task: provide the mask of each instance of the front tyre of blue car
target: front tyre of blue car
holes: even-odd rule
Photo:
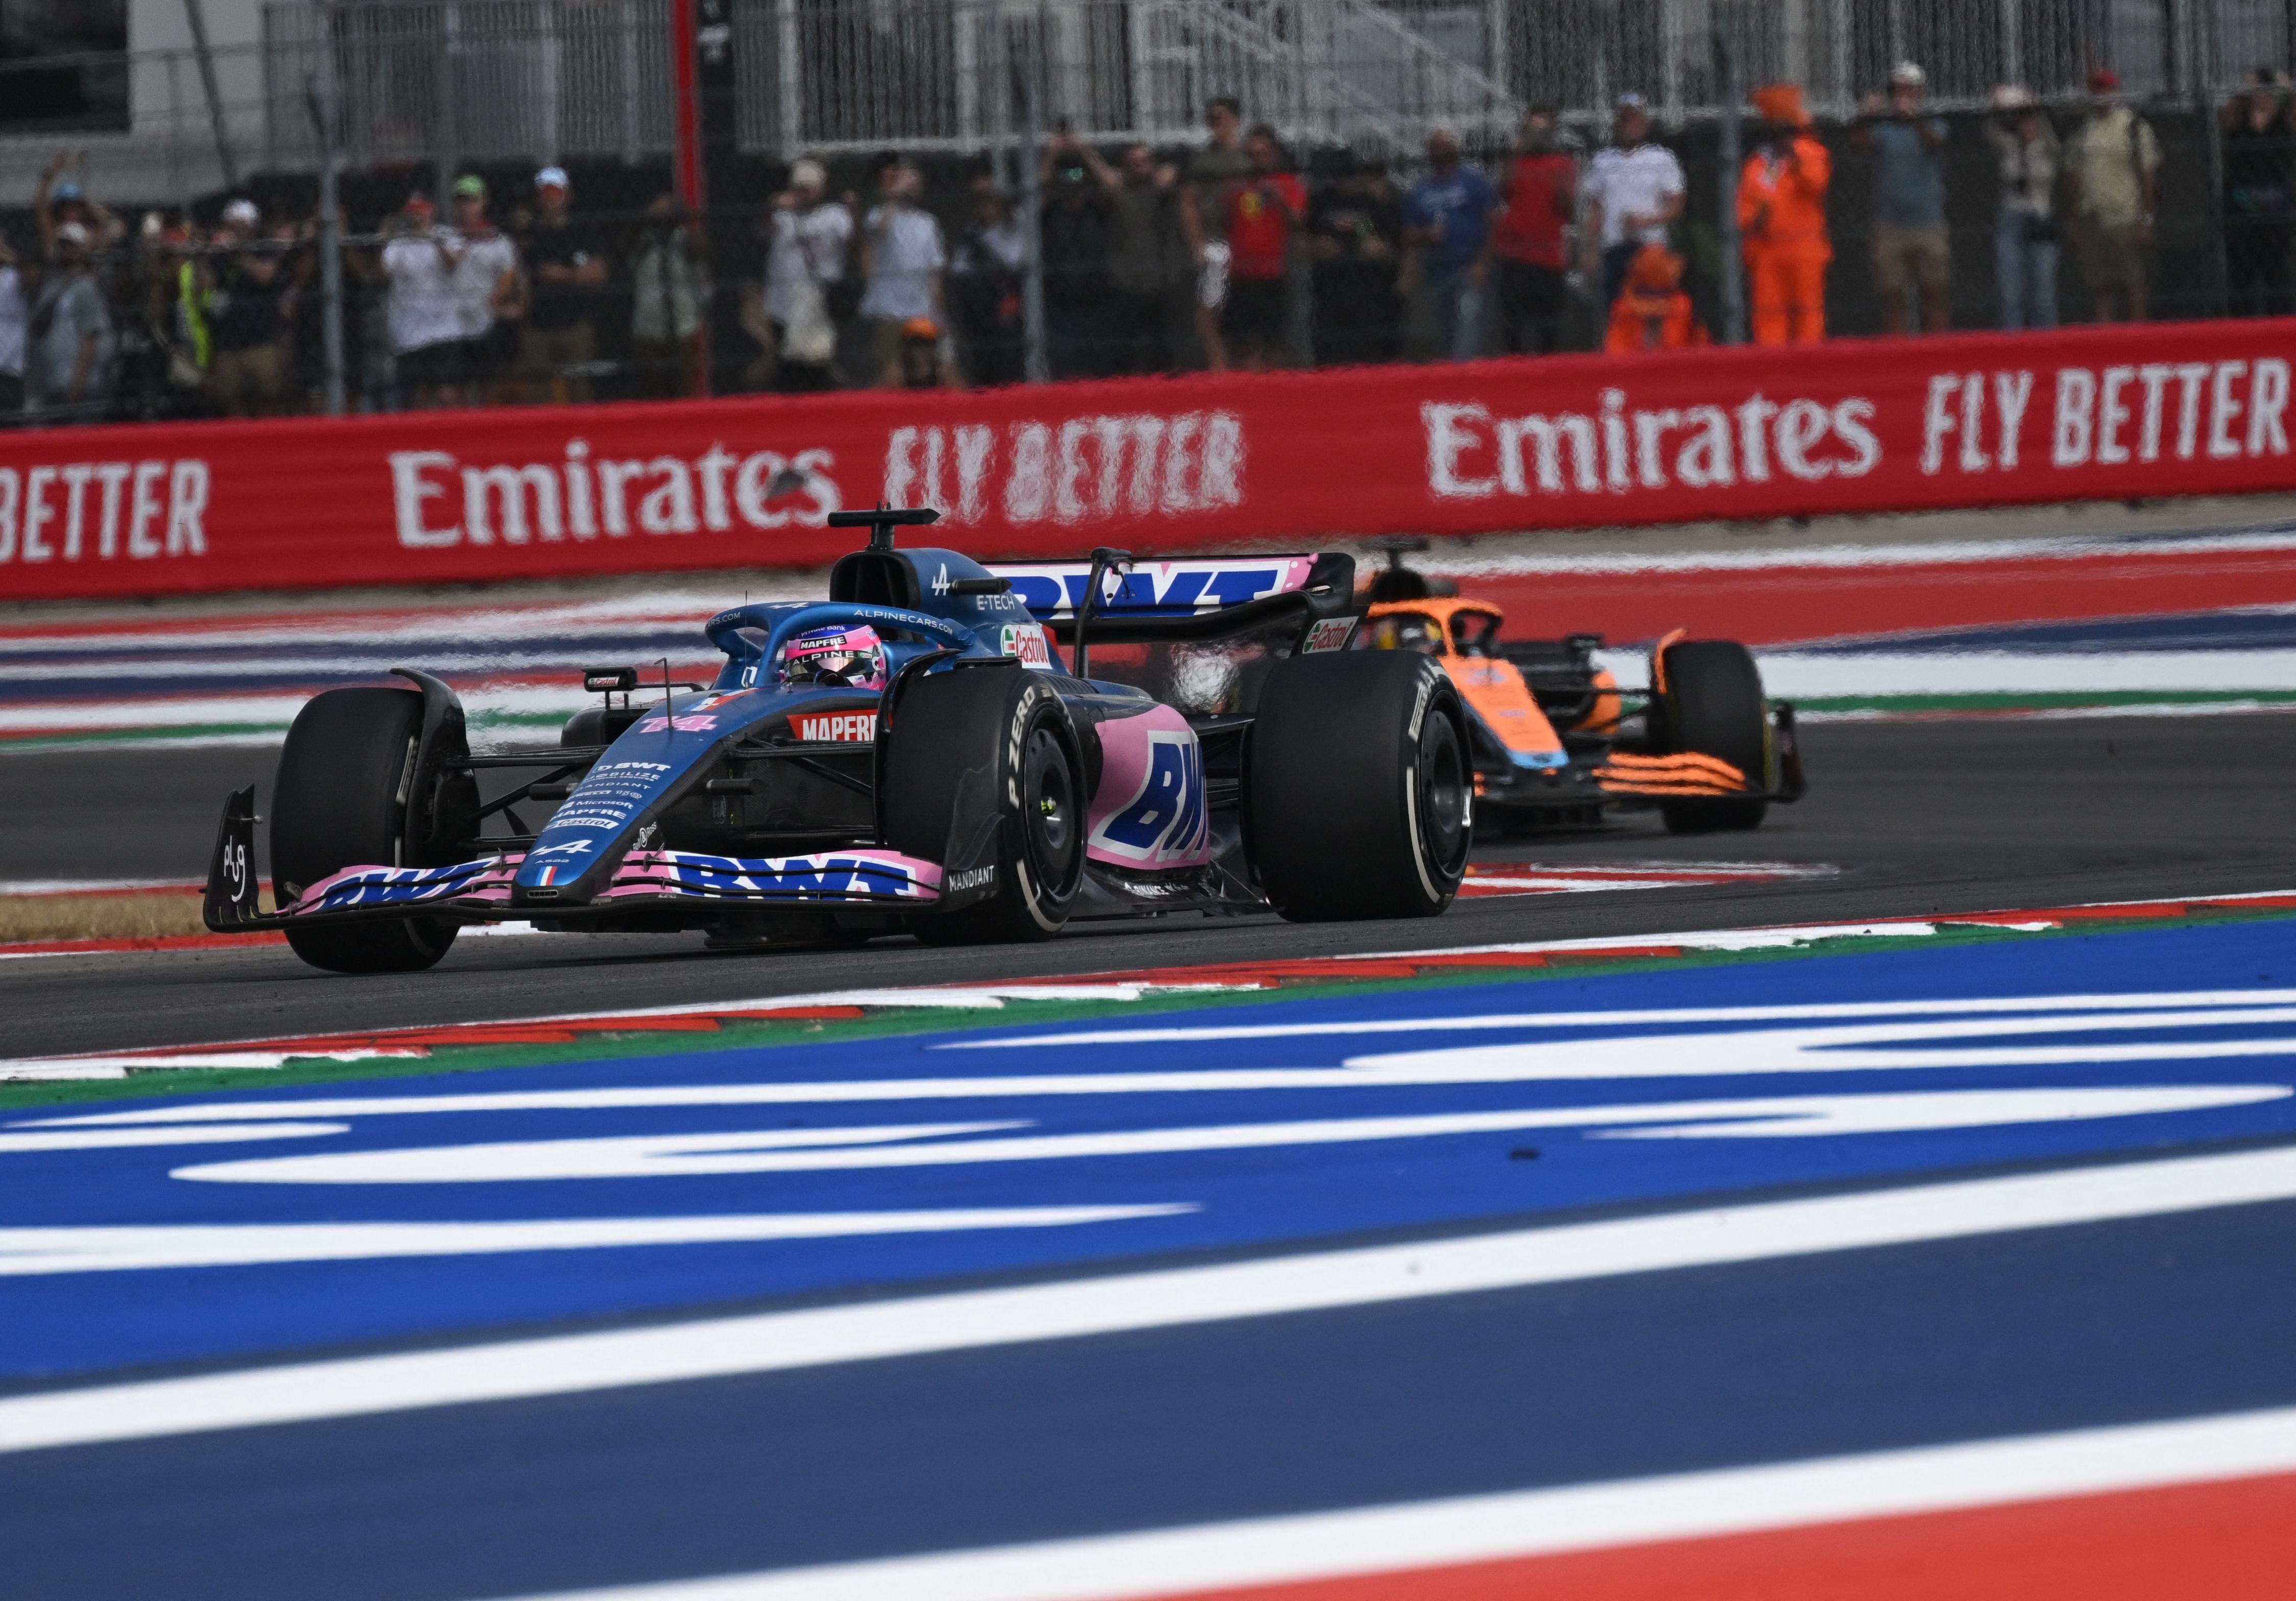
[[[944,863],[944,885],[985,871],[993,888],[982,898],[952,911],[921,914],[911,924],[918,939],[936,945],[1048,939],[1064,926],[1081,885],[1085,857],[1085,799],[1076,739],[1058,694],[1042,676],[1023,669],[981,666],[928,675],[906,692],[896,710],[886,757],[886,842],[898,852]]]
[[[280,760],[272,798],[270,845],[275,898],[284,907],[312,886],[349,867],[415,865],[407,860],[408,815],[422,720],[421,695],[392,688],[354,688],[324,691],[307,703],[291,724]],[[405,918],[343,926],[289,927],[285,938],[297,955],[313,967],[344,974],[413,972],[434,967],[455,942],[456,924],[439,919]]]

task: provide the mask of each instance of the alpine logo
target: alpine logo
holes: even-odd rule
[[[876,737],[877,714],[873,712],[850,713],[794,716],[791,721],[800,739],[811,742],[873,742]]]
[[[713,715],[676,714],[672,719],[658,715],[641,721],[636,726],[640,733],[663,732],[674,727],[676,731],[711,731],[718,727],[718,717]]]
[[[945,894],[955,894],[993,885],[996,874],[994,864],[947,876],[942,886]]]
[[[1024,667],[1049,671],[1054,667],[1049,639],[1042,626],[1032,623],[1024,625],[1008,624],[1000,628],[999,654],[1017,658]]]
[[[1318,622],[1310,630],[1301,649],[1303,654],[1339,650],[1345,647],[1356,624],[1356,619],[1349,617],[1325,619]]]

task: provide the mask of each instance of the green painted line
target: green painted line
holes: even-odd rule
[[[1348,980],[1341,962],[1330,984],[1296,981],[1275,989],[1159,992],[1133,1002],[1091,1000],[1007,1001],[995,1012],[973,1008],[890,1007],[854,1020],[727,1019],[717,1033],[600,1032],[568,1043],[437,1045],[430,1058],[341,1062],[321,1058],[293,1058],[278,1069],[155,1071],[119,1079],[0,1083],[0,1114],[87,1103],[239,1090],[331,1085],[558,1065],[841,1043],[919,1034],[1149,1019],[1160,1015],[1308,999],[1340,989],[1351,995],[1432,992],[1503,983],[1566,983],[1654,971],[1759,966],[1817,957],[1883,957],[1909,948],[1904,936],[1851,936],[1758,951],[1693,951],[1677,956],[1554,960],[1546,967],[1452,968],[1406,979]],[[2133,918],[2112,922],[2082,919],[2052,930],[2022,930],[1974,924],[1949,926],[1919,942],[1920,950],[2021,940],[2111,937],[2118,934],[2296,918],[2296,910],[2225,908],[2175,918]]]

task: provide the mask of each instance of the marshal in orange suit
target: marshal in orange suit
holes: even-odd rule
[[[1736,202],[1751,290],[1754,340],[1765,345],[1821,340],[1824,336],[1824,282],[1831,249],[1824,206],[1832,170],[1829,154],[1813,134],[1800,87],[1782,83],[1754,90],[1751,98],[1766,124],[1766,142],[1745,161]]]

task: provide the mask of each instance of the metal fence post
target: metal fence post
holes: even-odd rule
[[[1744,94],[1728,11],[1718,5],[1713,14],[1711,43],[1722,103],[1719,128],[1720,234],[1723,247],[1720,266],[1721,343],[1733,345],[1745,342],[1744,290],[1742,245],[1738,224],[1736,192],[1742,166],[1740,109]]]
[[[241,178],[235,156],[231,143],[213,56],[207,32],[203,0],[184,0],[186,16],[209,110],[210,124],[225,187],[236,190]]]
[[[1833,79],[1833,87],[1840,114],[1845,120],[1854,112],[1857,98],[1853,82],[1852,53],[1852,26],[1849,0],[1832,0],[1831,38],[1830,42]]]
[[[800,32],[796,0],[776,0],[775,15],[780,135],[783,157],[794,158],[800,150],[801,131],[800,107]]]
[[[1023,143],[1019,154],[1025,253],[1022,299],[1025,376],[1031,384],[1048,380],[1042,230],[1040,78],[1046,9],[1039,0],[1033,30],[1021,61]]]
[[[341,416],[346,409],[346,384],[338,151],[335,128],[337,101],[333,92],[332,60],[324,72],[306,77],[306,95],[319,148],[319,258],[322,299],[322,341],[325,410],[330,416]]]

